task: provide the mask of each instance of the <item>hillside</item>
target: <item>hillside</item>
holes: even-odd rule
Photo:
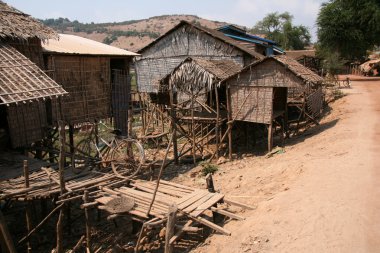
[[[225,22],[213,21],[205,19],[192,15],[166,15],[162,16],[157,16],[146,19],[109,23],[94,23],[84,24],[77,21],[71,21],[64,18],[40,20],[45,24],[51,27],[60,33],[72,34],[91,39],[135,52],[151,42],[177,24],[182,20],[184,20],[214,29],[226,24]]]

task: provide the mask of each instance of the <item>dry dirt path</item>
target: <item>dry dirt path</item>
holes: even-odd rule
[[[285,153],[276,155],[271,158],[253,157],[222,165],[215,177],[217,187],[237,200],[258,206],[256,210],[242,214],[248,218],[244,221],[232,221],[224,226],[234,233],[230,237],[214,234],[193,252],[338,252],[380,252],[380,98],[380,81],[375,82],[354,82],[352,89],[344,90],[349,95],[331,104],[332,110],[322,121],[320,126],[308,130],[305,136],[292,139],[287,145]],[[192,184],[200,184],[201,179],[193,179]],[[179,181],[188,182],[187,176],[182,176]]]

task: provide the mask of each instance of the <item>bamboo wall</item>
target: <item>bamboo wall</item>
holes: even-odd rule
[[[70,124],[75,124],[85,122],[91,122],[97,119],[107,118],[111,116],[111,88],[110,65],[110,57],[75,56],[53,55],[48,57],[48,69],[53,70],[52,76],[55,81],[63,86],[64,89],[69,92],[69,96],[62,97],[62,105],[63,119]],[[57,120],[60,116],[55,113],[57,111],[53,109],[53,120]]]
[[[288,70],[281,64],[273,60],[267,60],[249,69],[247,69],[235,77],[228,80],[225,83],[231,87],[231,100],[232,118],[236,118],[238,120],[267,124],[271,123],[273,112],[273,87],[287,87],[296,91],[303,90],[304,86],[303,81]],[[242,105],[244,100],[246,100],[243,106]]]
[[[42,48],[41,44],[41,40],[37,38],[31,38],[26,41],[22,40],[12,40],[8,41],[8,44],[15,48],[17,50],[32,61],[33,62],[39,67],[44,70],[45,68],[43,60]]]
[[[238,120],[258,123],[271,124],[272,114],[273,88],[269,87],[259,87],[239,86],[235,85],[230,88],[231,98],[231,108],[232,118]],[[247,101],[243,104],[244,99]]]
[[[7,108],[7,116],[8,124],[11,140],[11,144],[13,148],[29,146],[32,143],[36,141],[41,140],[44,136],[47,125],[48,126],[47,122],[45,102],[43,101],[36,101],[26,104],[12,105]]]
[[[142,57],[136,62],[136,67],[138,86],[140,92],[158,92],[158,81],[168,74],[185,59],[190,56],[199,57],[216,60],[227,59],[232,60],[242,66],[246,57],[246,54],[230,45],[215,38],[188,25],[185,25],[180,27],[160,40],[142,53]]]

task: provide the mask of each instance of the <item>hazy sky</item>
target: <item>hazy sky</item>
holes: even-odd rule
[[[321,4],[324,0],[191,0],[100,0],[2,0],[26,13],[40,19],[64,17],[82,22],[105,22],[124,21],[134,19],[142,19],[165,14],[191,14],[208,19],[228,22],[249,27],[252,27],[257,21],[262,19],[267,13],[274,12],[282,12],[287,11],[294,16],[294,24],[298,25],[302,24],[310,28],[315,38],[316,27],[315,22]]]

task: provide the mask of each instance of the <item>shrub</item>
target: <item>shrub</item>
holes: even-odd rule
[[[218,166],[214,164],[206,162],[201,162],[200,164],[202,167],[202,175],[205,176],[209,174],[209,173],[214,174],[217,170],[218,172]]]

